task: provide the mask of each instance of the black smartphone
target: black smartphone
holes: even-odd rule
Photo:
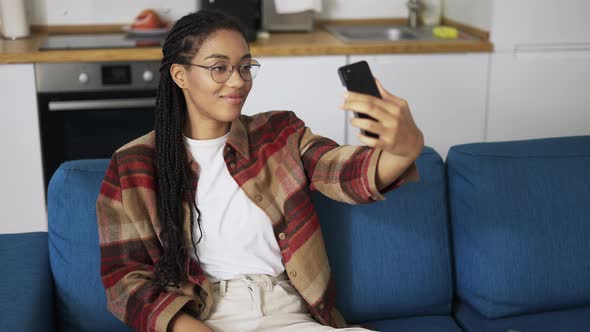
[[[371,95],[382,99],[369,66],[366,61],[361,61],[349,65],[343,66],[338,69],[338,73],[341,81],[348,91]],[[367,131],[362,130],[363,134],[370,137],[378,138],[378,135]],[[361,113],[354,112],[355,116],[361,118],[368,118],[373,119],[369,116]]]

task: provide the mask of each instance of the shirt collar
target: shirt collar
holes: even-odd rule
[[[233,121],[231,126],[230,133],[228,138],[227,143],[232,147],[245,158],[249,160],[249,141],[246,129],[242,121],[240,116],[239,118]]]
[[[234,149],[244,157],[244,158],[249,159],[249,141],[245,126],[241,120],[241,117],[240,117],[232,122],[230,131],[228,139],[226,144],[230,145]],[[192,156],[188,144],[185,144],[186,152],[189,164],[190,164],[193,171],[196,171],[198,167]]]

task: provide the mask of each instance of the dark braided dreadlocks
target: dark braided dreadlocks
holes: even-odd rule
[[[155,265],[156,285],[163,286],[172,285],[177,287],[186,280],[186,262],[188,258],[188,249],[184,244],[183,223],[185,216],[182,206],[183,201],[190,202],[197,212],[197,223],[200,231],[201,227],[200,212],[195,203],[195,194],[192,184],[195,176],[190,167],[184,143],[182,130],[187,119],[186,103],[181,89],[173,82],[170,71],[172,64],[187,65],[197,52],[204,40],[217,30],[231,30],[240,32],[246,38],[237,21],[223,13],[202,10],[185,16],[178,20],[166,37],[163,46],[163,57],[160,69],[160,79],[156,105],[155,118],[156,151],[155,157],[157,184],[157,208],[161,226],[160,237],[164,252]],[[201,231],[196,242],[193,240],[194,214],[193,209],[190,209],[192,247],[196,256],[196,244],[200,242],[202,235]]]

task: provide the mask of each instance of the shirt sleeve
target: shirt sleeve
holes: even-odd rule
[[[352,204],[368,203],[385,199],[384,193],[398,188],[404,183],[412,181],[418,181],[419,177],[415,163],[411,164],[400,177],[380,192],[377,187],[376,178],[377,163],[383,150],[362,146],[340,145],[329,139],[315,134],[307,127],[301,126],[299,150],[303,165],[308,176],[312,190],[317,190],[332,199]]]
[[[107,298],[108,308],[114,315],[124,323],[137,331],[160,331],[165,332],[170,321],[185,305],[195,299],[169,288],[161,289],[154,284],[154,258],[162,250],[159,241],[152,227],[141,227],[142,233],[138,230],[140,226],[136,225],[128,216],[123,205],[122,192],[116,157],[114,156],[102,183],[99,196],[97,200],[97,214],[101,255],[101,275]],[[146,228],[153,230],[146,234]]]

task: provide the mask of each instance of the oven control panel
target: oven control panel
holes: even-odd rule
[[[157,89],[159,82],[159,73],[160,61],[135,61],[133,62],[114,62],[92,63],[41,63],[35,64],[36,82],[37,92],[60,92],[75,91],[144,90]]]

